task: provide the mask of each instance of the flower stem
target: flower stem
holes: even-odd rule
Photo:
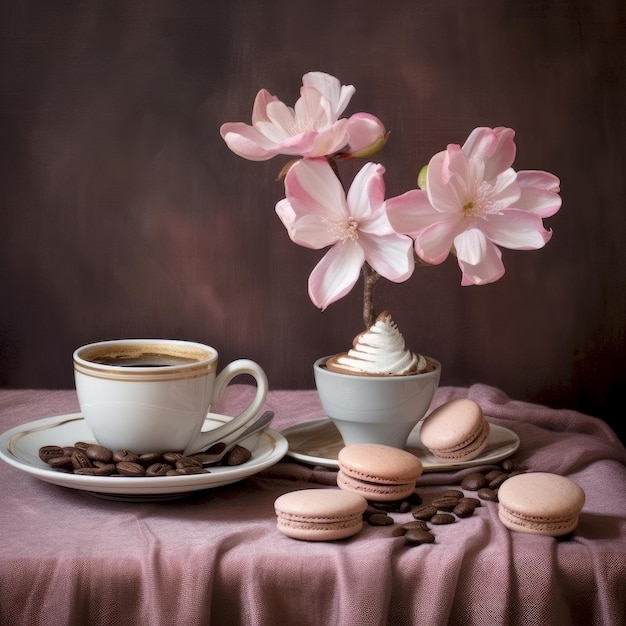
[[[365,262],[362,269],[364,284],[363,313],[363,319],[366,329],[369,329],[374,323],[376,319],[376,314],[374,306],[374,288],[380,276],[367,262]]]

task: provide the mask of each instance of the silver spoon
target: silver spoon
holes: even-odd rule
[[[213,453],[201,452],[191,455],[191,458],[195,458],[201,461],[203,465],[208,465],[215,464],[222,460],[225,455],[238,443],[258,432],[267,428],[274,418],[274,411],[266,411],[256,420],[239,433],[234,435],[234,438],[226,442],[219,442],[226,444],[219,452]],[[217,445],[217,443],[210,446],[212,447]]]

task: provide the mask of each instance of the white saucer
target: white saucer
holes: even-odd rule
[[[103,498],[119,500],[160,500],[181,497],[190,492],[218,487],[239,481],[265,469],[278,462],[287,453],[288,445],[286,440],[280,433],[268,428],[257,437],[256,445],[251,446],[252,458],[244,464],[230,467],[222,466],[210,467],[210,473],[164,477],[139,477],[85,476],[62,472],[49,468],[38,456],[39,448],[46,445],[68,446],[78,441],[95,441],[81,414],[77,413],[45,418],[15,427],[0,436],[0,457],[9,464],[42,480],[60,486],[86,491]],[[228,421],[227,417],[208,413],[203,429],[213,428]]]
[[[305,463],[334,469],[338,469],[337,454],[344,445],[340,433],[329,418],[321,418],[292,425],[281,431],[289,443],[287,456]],[[410,433],[407,443],[407,450],[416,455],[422,462],[424,472],[449,471],[482,465],[495,463],[510,456],[519,448],[520,442],[519,437],[512,430],[490,423],[490,431],[486,449],[479,457],[465,462],[442,461],[431,454],[421,443],[419,437],[421,423]]]

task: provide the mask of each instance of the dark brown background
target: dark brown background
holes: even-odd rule
[[[345,347],[361,327],[360,288],[322,314],[307,299],[306,278],[321,254],[293,245],[273,212],[283,188],[274,180],[285,159],[254,163],[235,157],[217,134],[222,121],[249,120],[254,95],[262,86],[293,104],[304,72],[323,69],[358,89],[346,114],[364,110],[378,115],[393,133],[379,160],[385,165],[388,196],[413,188],[419,168],[448,142],[461,143],[475,125],[508,125],[517,130],[517,169],[545,169],[561,176],[563,209],[547,222],[555,237],[541,252],[504,252],[506,275],[492,286],[460,288],[460,273],[453,258],[440,266],[421,269],[403,286],[387,284],[378,291],[378,308],[391,308],[411,347],[444,362],[442,384],[488,383],[519,399],[577,409],[606,419],[621,431],[626,297],[624,158],[626,19],[622,1],[402,0],[337,2],[164,0],[2,1],[1,5],[2,173],[0,228],[0,384],[6,387],[71,387],[71,351],[83,342],[126,336],[175,336],[214,344],[225,360],[247,355],[265,366],[272,388],[312,388],[312,360]]]

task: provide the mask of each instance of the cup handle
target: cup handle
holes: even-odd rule
[[[184,451],[185,455],[196,453],[223,439],[250,421],[261,408],[267,396],[268,388],[268,381],[265,373],[259,365],[253,361],[246,359],[239,359],[228,364],[216,378],[213,389],[212,404],[218,401],[233,378],[242,374],[249,374],[256,380],[256,393],[250,405],[241,413],[223,425],[205,432],[199,432]]]

